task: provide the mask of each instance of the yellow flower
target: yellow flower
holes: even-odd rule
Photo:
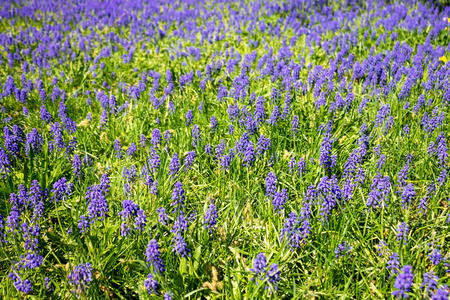
[[[447,56],[443,56],[439,58],[439,60],[445,63],[448,61],[446,57]]]

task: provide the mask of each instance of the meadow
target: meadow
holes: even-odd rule
[[[285,0],[281,1],[161,0],[92,0],[24,1],[0,2],[0,118],[3,128],[0,140],[0,299],[257,299],[448,299],[450,290],[450,209],[448,152],[450,92],[450,7],[435,1]]]

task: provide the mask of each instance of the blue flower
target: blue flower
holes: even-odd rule
[[[184,203],[185,197],[184,192],[185,194],[181,181],[180,183],[179,181],[175,183],[172,194],[172,199],[173,201],[172,206],[183,207],[184,207]]]
[[[392,292],[393,296],[398,298],[399,299],[404,298],[408,298],[408,294],[407,294],[411,289],[413,285],[413,278],[414,276],[412,272],[412,267],[409,265],[405,265],[401,270],[395,281],[394,286],[396,290]]]
[[[201,144],[201,139],[199,126],[195,124],[193,127],[192,134],[192,144],[194,148],[195,148]]]
[[[214,116],[212,116],[210,122],[211,120],[211,132],[214,132],[216,130],[218,122],[217,123],[217,118]]]
[[[177,153],[176,152],[173,156],[169,166],[169,175],[171,175],[171,178],[175,178],[178,173],[180,165],[179,158]]]
[[[72,292],[78,295],[78,296],[82,295],[86,295],[87,292],[89,287],[90,281],[91,283],[93,279],[92,274],[92,266],[89,262],[85,264],[80,264],[76,266],[75,266],[74,270],[71,271],[68,276],[69,282],[73,287],[73,288]]]
[[[137,147],[135,143],[130,143],[132,144],[128,147],[127,151],[127,155],[131,157],[135,155],[137,151]]]
[[[352,254],[351,251],[354,249],[344,241],[342,244],[340,244],[335,248],[334,252],[336,256],[336,258],[342,257],[343,256],[348,257],[350,258]]]
[[[402,240],[406,246],[407,242],[407,236],[409,231],[409,227],[405,222],[401,222],[398,227],[397,230],[397,241],[401,242]]]
[[[437,275],[432,271],[423,274],[424,277],[420,288],[422,289],[426,287],[426,293],[428,294],[432,291],[434,291],[437,287],[438,281],[439,279]]]
[[[159,288],[159,285],[155,277],[152,273],[149,273],[147,277],[144,282],[144,286],[148,292],[149,296],[150,295],[154,293],[156,295]]]
[[[67,178],[63,177],[53,184],[53,188],[50,193],[54,195],[51,197],[51,201],[55,201],[56,202],[61,201],[65,201],[71,194],[73,190],[73,184],[69,182],[67,182]]]
[[[266,197],[270,199],[275,195],[276,191],[276,184],[277,180],[276,176],[273,172],[269,172],[266,178],[266,184],[265,182],[266,192]]]
[[[114,146],[116,153],[115,155],[117,159],[121,159],[122,157],[121,144],[119,140],[115,140],[114,142]]]
[[[399,256],[398,254],[394,252],[389,258],[388,262],[387,263],[387,269],[391,271],[393,275],[394,274],[397,274],[399,269],[400,264],[399,260]],[[389,279],[391,276],[390,274]]]
[[[156,148],[161,142],[162,139],[160,130],[156,128],[157,129],[153,129],[152,134],[151,141],[152,145]]]
[[[148,244],[146,250],[145,256],[149,267],[152,265],[156,271],[157,270],[160,274],[163,274],[165,270],[165,266],[163,261],[160,256],[161,256],[161,254],[159,250],[159,246],[156,240],[152,239]]]
[[[210,234],[211,233],[216,229],[217,219],[218,218],[217,211],[216,207],[213,201],[212,201],[207,210],[205,216],[204,224],[206,229],[209,229]]]
[[[190,126],[188,125],[192,124],[193,120],[193,116],[194,118],[192,110],[189,110],[186,114],[186,125]]]
[[[258,285],[258,277],[259,279],[259,280],[263,280],[263,275],[265,275],[265,270],[267,266],[267,262],[266,257],[264,253],[259,253],[253,261],[253,268],[250,269],[250,271],[254,273],[255,276],[251,278],[251,280],[255,280]]]

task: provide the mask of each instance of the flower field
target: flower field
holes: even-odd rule
[[[448,299],[450,291],[450,181],[448,150],[450,122],[450,7],[434,1],[285,0],[281,1],[161,0],[142,1],[124,0],[32,0],[0,2],[0,119],[3,129],[0,142],[0,299],[257,299]]]

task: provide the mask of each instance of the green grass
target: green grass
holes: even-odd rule
[[[201,59],[170,57],[180,41],[174,37],[158,39],[157,46],[147,41],[145,50],[141,49],[143,41],[136,42],[136,51],[130,63],[124,64],[121,56],[128,51],[121,46],[108,57],[101,58],[106,68],[97,68],[95,78],[90,70],[94,61],[84,62],[84,56],[73,38],[73,48],[77,55],[76,59],[53,60],[50,71],[27,73],[26,78],[35,81],[38,77],[43,80],[47,95],[46,107],[58,123],[58,101],[51,102],[51,80],[64,71],[64,78],[59,79],[58,87],[66,91],[69,116],[79,125],[75,134],[78,143],[74,153],[92,158],[92,166],[83,168],[84,176],[81,181],[74,180],[72,158],[59,151],[49,152],[50,126],[42,123],[38,112],[42,104],[37,89],[29,94],[26,106],[30,112],[29,118],[22,114],[23,105],[12,95],[1,100],[6,112],[1,114],[1,119],[11,116],[13,121],[5,126],[20,125],[26,134],[36,127],[44,137],[43,151],[29,160],[24,151],[12,164],[12,172],[0,180],[0,212],[5,220],[12,210],[9,193],[17,193],[19,183],[29,188],[33,180],[38,180],[42,187],[50,190],[58,179],[65,177],[74,184],[74,191],[67,201],[45,204],[45,211],[40,222],[39,251],[44,260],[42,267],[20,272],[34,284],[32,293],[25,295],[17,291],[8,276],[12,264],[26,253],[21,232],[14,240],[8,232],[8,243],[2,243],[0,251],[0,294],[6,299],[69,299],[73,296],[67,275],[79,263],[93,263],[93,279],[84,299],[114,299],[151,298],[142,284],[147,274],[154,271],[145,262],[145,251],[148,241],[156,238],[167,270],[156,277],[160,286],[159,299],[168,291],[174,292],[174,299],[264,299],[390,298],[396,276],[386,269],[388,256],[378,256],[375,245],[384,239],[390,251],[400,254],[400,267],[410,264],[414,271],[414,285],[411,293],[416,299],[425,295],[420,287],[424,273],[433,270],[440,277],[439,284],[449,284],[444,263],[434,266],[427,257],[430,242],[440,245],[444,257],[447,253],[450,235],[448,223],[448,183],[437,187],[435,195],[429,199],[426,215],[418,213],[419,200],[426,195],[428,184],[439,177],[439,161],[427,154],[428,147],[441,131],[448,133],[448,120],[430,136],[424,132],[421,123],[425,112],[431,113],[435,105],[448,116],[449,110],[440,91],[431,91],[425,95],[435,101],[416,113],[411,109],[423,91],[422,85],[415,85],[408,99],[411,108],[404,109],[404,102],[398,101],[398,95],[406,78],[405,74],[394,91],[376,100],[372,98],[371,89],[364,91],[362,81],[353,82],[354,101],[351,109],[328,113],[328,106],[316,111],[312,87],[305,95],[291,90],[292,102],[289,117],[275,126],[261,124],[258,133],[249,138],[255,145],[261,133],[271,139],[271,149],[250,168],[244,167],[242,158],[236,156],[228,170],[223,170],[213,156],[208,156],[203,149],[207,142],[214,148],[224,138],[227,154],[246,130],[234,121],[235,135],[228,134],[229,122],[227,108],[234,100],[228,96],[223,102],[216,101],[219,81],[229,89],[240,72],[238,64],[234,73],[226,74],[224,68],[209,81],[202,93],[198,76],[182,91],[178,90],[180,76],[190,71],[201,70],[203,74],[213,55],[226,50],[226,42],[243,56],[253,51],[257,52],[245,101],[238,104],[254,112],[255,104],[248,105],[251,92],[266,98],[266,116],[270,115],[275,104],[282,110],[285,92],[277,104],[270,101],[272,87],[282,88],[281,79],[273,82],[270,77],[260,78],[256,66],[258,59],[268,52],[263,42],[276,53],[295,33],[290,27],[279,38],[257,30],[249,33],[243,23],[240,44],[237,39],[238,33],[228,32],[225,39],[212,43],[183,41],[183,47],[194,46],[201,49]],[[323,136],[318,133],[319,126],[333,119],[333,154],[337,155],[335,173],[342,189],[344,166],[350,154],[357,148],[361,125],[366,122],[370,136],[368,153],[364,161],[365,179],[355,190],[350,201],[340,202],[325,222],[321,222],[318,205],[312,205],[311,234],[301,248],[293,251],[280,236],[286,217],[292,211],[300,213],[308,186],[317,185],[322,177],[332,175],[319,165],[319,156]],[[183,163],[188,150],[198,152],[193,168],[177,175],[186,192],[185,215],[197,214],[184,237],[192,256],[181,258],[173,253],[171,229],[176,216],[169,213],[168,227],[158,223],[157,207],[164,207],[171,213],[173,181],[168,175],[170,160],[175,152]],[[152,195],[140,178],[131,184],[132,194],[124,196],[123,167],[137,166],[138,175],[150,155],[151,130],[172,131],[172,140],[157,149],[162,164],[154,176],[158,181],[158,196]],[[79,233],[78,218],[88,212],[84,196],[88,186],[99,183],[103,173],[108,174],[112,184],[107,198],[109,217],[92,225],[89,233]],[[137,85],[143,70],[155,70],[161,74],[160,88],[155,94],[160,99],[166,86],[165,71],[172,70],[175,86],[174,93],[165,97],[165,106],[156,111],[148,100],[153,79],[148,80],[145,90],[137,101],[121,90],[120,84]],[[134,232],[126,238],[120,235],[122,202],[126,199],[134,200],[147,215],[147,228],[142,234]],[[298,55],[307,59],[299,77],[305,83],[310,72],[307,67],[310,63],[328,68],[330,58],[336,59],[336,53],[328,54],[315,43],[312,57],[302,34],[292,48],[294,61],[299,62]],[[260,251],[266,254],[268,264],[277,263],[281,273],[277,291],[252,281],[252,261]],[[373,179],[379,172],[390,177],[391,187],[389,206],[368,212],[366,203]],[[99,91],[115,96],[119,106],[129,100],[129,107],[122,113],[108,115],[108,129],[100,130],[101,105],[91,92],[92,106],[87,105],[85,91]],[[405,156],[411,153],[414,157],[407,183],[414,183],[417,194],[413,203],[406,210],[401,207],[401,196],[395,187],[398,173],[405,164]],[[368,57],[372,46],[378,54],[394,48],[394,42],[388,39],[377,46],[374,40],[364,38],[365,27],[358,32],[358,43],[350,48],[356,63]],[[265,196],[265,179],[269,171],[276,173],[278,189],[287,188],[289,198],[281,214],[275,212],[271,203]],[[42,28],[44,22],[17,18],[14,25],[7,19],[0,20],[0,31],[18,35],[21,28]],[[394,125],[385,136],[374,124],[375,116],[383,103],[390,103]],[[105,26],[102,30],[84,29],[79,25],[71,24],[86,36],[95,31],[103,38],[113,31],[124,39],[133,36],[132,26]],[[409,44],[416,54],[418,44],[424,44],[429,28],[421,32],[396,29],[398,40]],[[10,74],[18,86],[23,72],[19,64],[8,67],[6,54],[2,54],[3,62],[0,72],[2,86]],[[212,197],[216,202],[218,217],[217,230],[210,234],[204,227],[205,213]],[[194,121],[201,129],[201,144],[196,150],[192,145],[192,126],[186,126],[185,115],[190,108],[194,113]],[[116,139],[120,140],[124,153],[132,142],[139,146],[135,157],[115,158],[114,143]],[[288,165],[291,158],[306,159],[307,172],[301,176],[290,174]],[[345,241],[353,247],[351,259],[335,257],[334,249]],[[405,221],[410,228],[406,245],[397,241],[397,225]],[[376,167],[377,157],[373,150],[379,143],[387,162],[381,170]],[[108,43],[94,41],[89,54],[93,60]],[[448,46],[448,31],[443,31],[431,44]],[[296,114],[300,120],[298,135],[291,135],[291,120]],[[267,22],[275,22],[286,13],[260,16]],[[44,277],[50,277],[55,290],[50,294],[44,287]],[[218,126],[213,134],[210,129],[210,117],[217,116]],[[370,99],[362,114],[357,111],[363,97]],[[407,123],[411,128],[410,136],[402,136],[402,128]],[[140,134],[147,136],[147,147],[139,147]],[[31,222],[31,211],[25,210],[22,221]],[[328,39],[350,30],[322,34]],[[249,47],[249,39],[260,41],[259,48]],[[230,22],[229,10],[224,8],[223,22]],[[170,100],[177,106],[172,116],[168,110]],[[83,126],[87,113],[92,113],[93,120]],[[326,97],[328,105],[336,96],[334,91]],[[67,144],[72,137],[64,131],[64,140]],[[345,77],[349,83],[353,72],[346,71]],[[365,15],[361,14],[354,23],[358,25]],[[178,28],[172,23],[168,33]],[[203,113],[196,108],[203,102]],[[104,80],[111,90],[101,86]],[[27,48],[21,44],[13,47]]]

